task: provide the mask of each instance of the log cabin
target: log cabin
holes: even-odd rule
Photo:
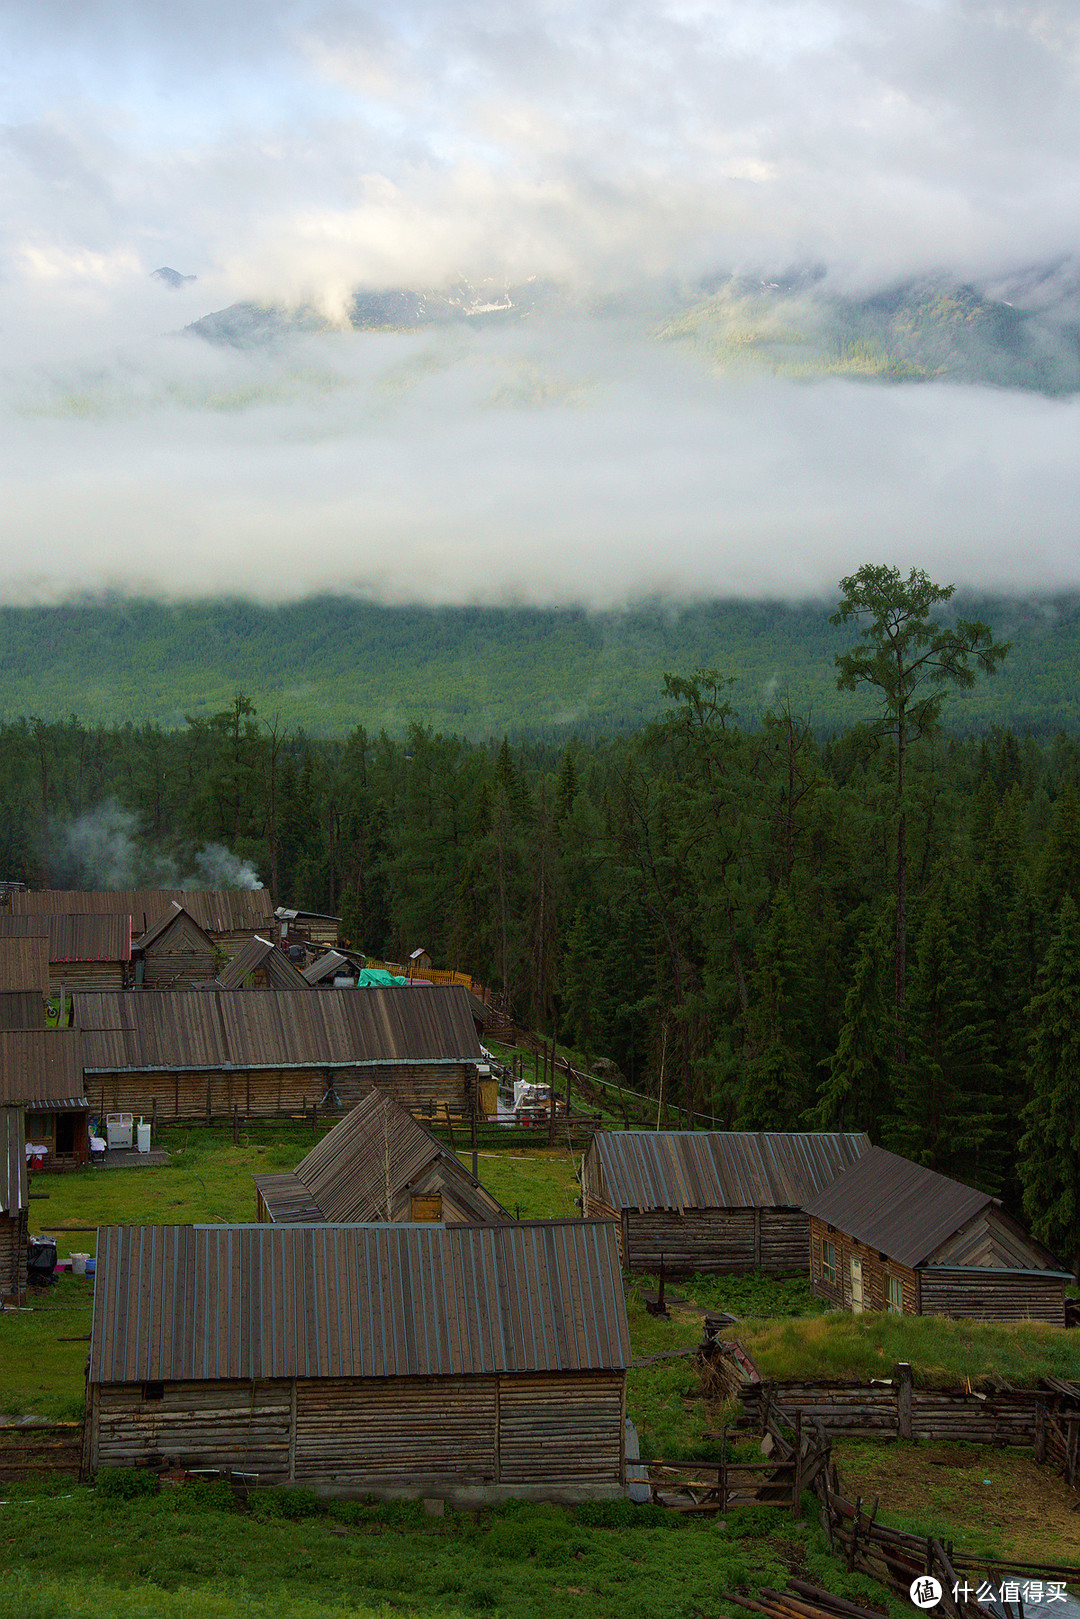
[[[83,1473],[119,1466],[236,1470],[252,1485],[303,1485],[325,1496],[434,1497],[465,1506],[519,1497],[568,1501],[622,1496],[625,1485],[625,1375],[630,1349],[616,1243],[607,1223],[543,1221],[499,1226],[404,1225],[115,1227],[99,1230],[84,1434]]]
[[[804,1200],[828,1185],[870,1148],[868,1136],[835,1132],[597,1131],[586,1153],[582,1174],[584,1216],[617,1220],[620,1255],[626,1271],[655,1274],[663,1261],[666,1274],[677,1276],[700,1272],[770,1271],[807,1273],[810,1265],[809,1226]]]
[[[86,912],[53,912],[37,916],[0,916],[0,940],[39,936],[43,931],[47,937],[49,987],[51,995],[79,990],[122,990],[131,984],[132,931],[131,918],[128,913],[96,911]]]
[[[274,928],[274,914],[268,889],[212,890],[171,889],[88,891],[26,890],[11,895],[11,914],[39,916],[70,913],[109,912],[130,915],[134,937],[149,933],[172,902],[184,908],[227,956],[235,953],[255,932],[265,934]]]
[[[22,1305],[25,1299],[27,1280],[28,1194],[24,1144],[24,1113],[21,1107],[0,1106],[0,1305]]]
[[[88,1102],[84,1092],[80,1039],[77,1029],[37,1029],[25,1030],[0,1030],[0,1107],[18,1106],[25,1116],[25,1142],[48,1149],[42,1168],[49,1170],[75,1168],[89,1160]]]
[[[876,1146],[807,1204],[811,1236],[811,1286],[816,1295],[853,1312],[886,1311],[911,1315],[931,1314],[1011,1321],[1034,1319],[1064,1326],[1064,1291],[1072,1278],[1049,1251],[1033,1239],[995,1198]]]
[[[257,1221],[273,1223],[304,1222],[440,1221],[469,1224],[509,1221],[512,1217],[434,1134],[383,1091],[372,1091],[332,1128],[291,1173],[258,1175],[255,1179]]]
[[[470,1117],[476,1102],[477,1068],[483,1059],[464,989],[409,987],[345,994],[313,994],[309,989],[257,995],[240,990],[175,991],[168,995],[76,995],[74,1017],[82,1034],[85,1085],[99,1112],[126,1111],[155,1120],[297,1115],[316,1107],[330,1113],[343,1111],[375,1087],[388,1091],[414,1112]]]
[[[133,980],[136,988],[150,990],[189,989],[212,981],[227,953],[179,901],[171,899],[150,929],[133,940]]]
[[[271,990],[309,990],[313,987],[282,950],[269,940],[255,934],[218,975],[217,982],[222,989]]]

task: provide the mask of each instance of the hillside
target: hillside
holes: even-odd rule
[[[271,609],[235,600],[176,605],[120,600],[45,608],[0,610],[0,718],[64,718],[74,712],[87,724],[125,722],[183,725],[184,715],[218,712],[239,688],[251,696],[260,714],[316,735],[343,735],[357,724],[401,736],[412,720],[465,736],[602,734],[636,729],[660,710],[663,674],[715,666],[733,678],[732,702],[747,721],[785,696],[822,731],[845,726],[868,710],[860,698],[835,691],[833,654],[854,639],[828,624],[830,605],[714,602],[680,607],[655,603],[622,613],[590,614],[573,609],[385,607],[329,596]],[[1014,646],[1001,675],[949,700],[948,721],[960,730],[980,730],[996,724],[1041,733],[1080,729],[1080,600],[1028,602],[956,599],[959,615],[982,618]]]

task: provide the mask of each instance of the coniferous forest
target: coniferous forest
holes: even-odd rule
[[[872,611],[861,609],[868,674],[838,662],[839,683],[869,688],[879,714],[825,739],[785,703],[752,717],[734,712],[725,675],[712,669],[667,676],[664,714],[635,735],[566,745],[474,743],[415,724],[403,740],[358,728],[335,742],[268,725],[242,693],[223,711],[173,729],[24,720],[0,726],[1,876],[51,886],[215,885],[224,855],[255,868],[278,902],[341,916],[350,943],[375,957],[399,959],[414,946],[504,992],[520,1018],[584,1053],[613,1060],[630,1088],[656,1099],[659,1117],[721,1128],[865,1128],[875,1141],[1024,1207],[1039,1233],[1070,1263],[1076,1256],[1080,1130],[1075,1017],[1080,969],[1080,742],[1063,733],[1047,741],[999,728],[977,737],[950,733],[939,701],[951,686],[989,677],[1006,652],[983,625],[951,669],[921,654],[932,645],[933,603],[915,603],[912,680],[889,693],[878,681]]]

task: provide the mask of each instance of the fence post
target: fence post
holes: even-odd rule
[[[1035,1444],[1034,1451],[1036,1462],[1042,1464],[1046,1462],[1046,1409],[1043,1403],[1039,1402],[1036,1407]]]
[[[893,1373],[893,1379],[896,1390],[898,1434],[901,1439],[913,1440],[913,1375],[910,1363],[897,1363]]]
[[[794,1434],[795,1452],[793,1478],[792,1509],[792,1518],[797,1521],[800,1515],[801,1495],[802,1460],[802,1408],[797,1408],[794,1415]]]

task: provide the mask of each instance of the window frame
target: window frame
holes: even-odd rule
[[[836,1243],[830,1239],[822,1238],[822,1283],[836,1288],[838,1276],[837,1266]]]

